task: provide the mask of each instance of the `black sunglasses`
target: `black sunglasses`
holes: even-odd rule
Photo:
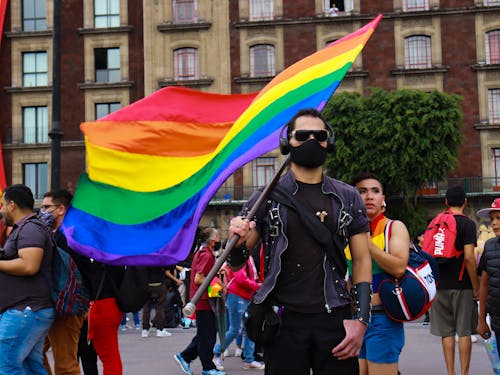
[[[328,132],[325,130],[293,130],[292,135],[296,140],[300,142],[304,142],[308,140],[311,134],[312,134],[315,140],[319,142],[323,142],[327,140],[328,138]]]

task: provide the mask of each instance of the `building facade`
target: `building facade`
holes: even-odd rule
[[[405,88],[442,91],[462,95],[464,144],[460,148],[458,167],[450,175],[448,181],[431,183],[429,193],[441,192],[453,178],[462,181],[470,192],[489,195],[500,189],[500,0],[227,0],[63,0],[61,7],[61,127],[63,134],[61,145],[61,186],[73,189],[85,167],[85,149],[79,123],[97,119],[168,85],[182,85],[208,92],[239,93],[258,91],[277,74],[298,60],[362,26],[379,13],[383,14],[383,20],[345,78],[338,90],[365,93],[371,85],[389,90]],[[0,114],[0,134],[8,183],[24,183],[30,186],[39,199],[50,186],[51,155],[50,132],[52,115],[53,0],[10,0],[4,26],[4,35],[0,52],[0,99],[4,107]],[[212,206],[221,222],[234,211],[255,187],[266,185],[281,161],[276,151],[256,160],[235,173],[214,198]]]

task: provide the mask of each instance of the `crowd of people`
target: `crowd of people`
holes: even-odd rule
[[[80,374],[80,361],[84,375],[97,374],[97,359],[101,361],[105,375],[121,375],[123,371],[117,332],[133,328],[146,339],[154,326],[157,337],[171,337],[170,327],[191,327],[190,320],[181,319],[181,308],[198,290],[214,265],[221,248],[221,237],[239,237],[223,269],[222,294],[227,330],[217,337],[219,316],[214,311],[212,296],[205,289],[196,305],[194,317],[196,332],[188,346],[173,357],[182,373],[192,375],[191,362],[199,358],[203,375],[225,375],[224,358],[230,355],[229,347],[235,339],[244,369],[265,370],[270,375],[349,374],[398,374],[398,362],[405,343],[404,324],[388,317],[379,294],[379,286],[385,273],[400,279],[406,271],[411,240],[404,222],[386,218],[387,207],[383,182],[373,172],[361,172],[348,184],[325,176],[324,165],[327,154],[334,151],[334,132],[317,110],[301,110],[281,129],[280,148],[283,154],[290,154],[290,168],[279,180],[268,198],[253,218],[245,216],[263,192],[255,191],[239,215],[231,219],[228,234],[211,227],[200,230],[187,263],[166,267],[148,267],[148,298],[141,315],[134,311],[131,321],[118,306],[116,285],[121,285],[125,267],[105,265],[70,249],[60,226],[73,198],[68,190],[46,192],[39,213],[34,213],[34,197],[29,187],[18,184],[5,188],[1,201],[3,247],[0,256],[0,374]],[[455,374],[455,345],[457,339],[461,374],[468,374],[471,356],[471,335],[476,333],[486,339],[499,335],[500,319],[500,198],[477,212],[478,218],[490,220],[492,239],[478,241],[476,224],[464,214],[468,199],[462,187],[449,187],[442,207],[456,219],[456,239],[454,244],[460,256],[439,264],[440,276],[436,297],[429,311],[430,333],[441,338],[443,354],[448,374]],[[51,295],[50,281],[54,243],[71,255],[90,294],[89,310],[82,315],[57,315]],[[49,347],[54,359],[52,369],[47,358]]]

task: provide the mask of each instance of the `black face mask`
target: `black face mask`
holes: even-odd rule
[[[325,162],[327,154],[327,150],[325,147],[321,146],[319,142],[314,139],[311,139],[296,147],[290,147],[290,151],[291,161],[296,164],[303,167],[308,168],[316,168],[323,165]]]
[[[213,251],[215,251],[215,252],[219,250],[221,247],[221,242],[215,242],[214,244]]]

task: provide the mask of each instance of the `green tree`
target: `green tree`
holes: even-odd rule
[[[333,96],[323,112],[326,118],[335,130],[336,140],[336,152],[327,160],[327,174],[344,181],[350,181],[358,172],[369,171],[376,173],[384,183],[386,197],[402,197],[401,204],[396,207],[390,207],[388,211],[405,222],[413,235],[425,226],[425,211],[416,207],[415,192],[424,182],[441,181],[456,165],[459,147],[463,138],[461,128],[462,113],[460,106],[461,97],[436,91],[428,92],[413,90],[384,91],[373,87],[369,96],[364,96],[354,93],[343,93]]]

